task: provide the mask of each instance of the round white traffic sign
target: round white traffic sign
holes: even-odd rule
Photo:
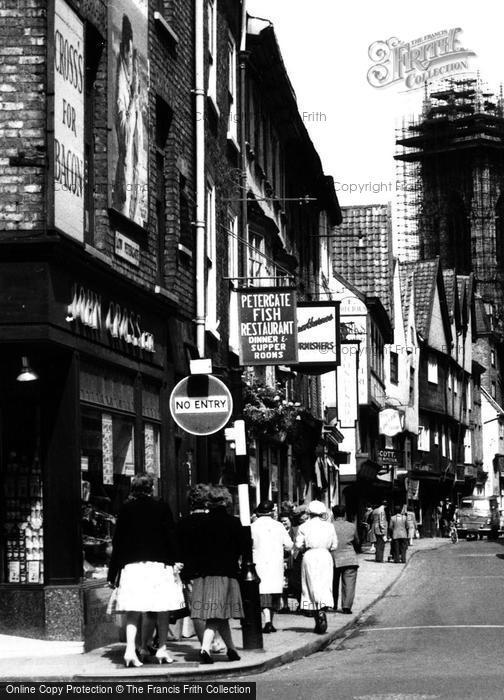
[[[190,434],[203,436],[216,433],[227,424],[232,414],[233,404],[231,393],[225,384],[219,379],[211,375],[192,375],[181,380],[172,391],[170,398],[170,412],[177,425]]]

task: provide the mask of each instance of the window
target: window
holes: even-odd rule
[[[495,367],[495,351],[493,350],[491,350],[491,366],[494,367]]]
[[[436,446],[440,445],[439,444],[439,430],[437,424],[436,424],[433,429],[433,444]]]
[[[448,390],[452,391],[453,385],[452,378],[452,374],[450,369],[448,369],[447,372],[447,384]]]
[[[496,399],[496,383],[497,382],[493,381],[491,383],[491,394],[492,398]]]
[[[227,269],[228,273],[228,277],[235,281],[239,275],[239,257],[238,234],[238,217],[229,212],[228,217],[227,233],[228,247],[228,265]],[[229,347],[238,354],[239,346],[238,303],[237,294],[230,289],[229,312]]]
[[[472,464],[472,433],[470,430],[466,430],[464,441],[464,464]]]
[[[398,354],[395,352],[390,352],[390,382],[397,385],[399,383],[398,370]]]
[[[206,287],[206,329],[216,332],[218,327],[217,312],[217,262],[216,239],[216,219],[215,196],[215,187],[210,182],[207,186],[206,207],[206,246],[207,264]]]
[[[430,431],[428,426],[419,426],[418,439],[418,450],[425,451],[430,451]]]
[[[258,286],[268,286],[273,280],[267,278],[271,274],[265,254],[265,241],[264,237],[253,232],[250,232],[249,239],[249,264],[248,277],[250,278],[249,283]]]
[[[431,354],[428,358],[428,369],[427,376],[428,382],[436,384],[438,383],[438,366],[437,357]]]
[[[472,385],[471,380],[468,380],[467,385],[467,408],[470,412],[472,409]]]
[[[217,107],[216,77],[217,73],[217,0],[207,0],[208,42],[208,56],[209,62],[208,89],[207,93],[214,103],[215,107]]]
[[[81,431],[82,529],[85,575],[94,578],[106,575],[106,567],[108,563],[108,552],[113,532],[114,516],[129,494],[131,478],[135,473],[134,417],[82,406],[81,411]]]
[[[442,426],[440,432],[441,450],[443,458],[444,457],[446,457],[447,451],[447,435],[444,426]]]
[[[451,461],[453,458],[453,444],[451,436],[451,430],[448,428],[446,432],[447,447],[448,457]]]
[[[409,386],[409,405],[413,405],[415,400],[415,369],[411,367],[410,369]]]
[[[454,394],[457,395],[459,390],[459,380],[457,376],[455,375],[454,374],[453,381],[453,386]]]
[[[237,123],[239,117],[237,107],[237,58],[236,45],[233,36],[229,33],[228,40],[228,83],[229,105],[228,128],[227,137],[237,143]]]

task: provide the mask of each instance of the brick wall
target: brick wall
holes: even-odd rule
[[[94,230],[86,240],[106,257],[111,267],[150,290],[157,283],[180,298],[180,313],[187,318],[194,317],[194,268],[190,255],[181,255],[178,250],[181,222],[179,186],[184,181],[187,206],[184,216],[189,222],[194,220],[194,127],[192,90],[194,79],[193,4],[181,1],[169,3],[168,21],[178,37],[178,42],[167,36],[154,21],[154,3],[150,2],[148,27],[150,74],[149,105],[149,213],[146,233],[140,233],[126,221],[111,218],[109,212],[108,141],[111,125],[108,118],[107,101],[111,99],[108,80],[107,5],[106,0],[69,0],[69,4],[86,24],[86,36],[93,34],[97,46],[101,45],[94,89],[93,157],[94,161]],[[46,140],[47,0],[0,0],[0,231],[3,238],[44,232],[46,228],[45,182]],[[172,117],[165,148],[166,217],[165,224],[166,236],[162,246],[158,245],[156,213],[156,103],[159,98],[165,103]],[[141,263],[138,269],[114,255],[114,230],[119,230],[141,245]],[[165,252],[161,260],[160,248]]]
[[[0,229],[0,237],[6,236],[10,231],[28,233],[40,232],[44,229],[45,211],[44,196],[45,118],[44,97],[46,76],[45,69],[46,39],[46,0],[0,0]]]

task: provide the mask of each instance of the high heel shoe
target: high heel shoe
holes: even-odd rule
[[[229,661],[239,661],[241,657],[240,657],[235,649],[228,649],[227,654]]]
[[[201,650],[199,654],[199,663],[202,664],[214,664],[213,660],[208,652],[204,650]]]
[[[137,656],[136,653],[132,656],[131,656],[126,653],[125,652],[124,659],[125,667],[127,668],[131,666],[137,668],[135,667],[140,667],[144,664],[140,661]]]
[[[166,649],[165,647],[160,647],[156,652],[155,657],[159,664],[165,663],[170,664],[174,662],[174,660],[170,655]]]

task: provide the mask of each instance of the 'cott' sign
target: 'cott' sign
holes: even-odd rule
[[[240,364],[245,366],[294,364],[298,363],[297,338],[297,303],[295,290],[284,288],[263,288],[240,290],[238,294],[240,349]]]
[[[203,436],[216,433],[228,423],[232,413],[233,403],[230,391],[222,381],[211,375],[193,375],[183,379],[175,386],[170,397],[170,412],[177,425],[190,434]]]

